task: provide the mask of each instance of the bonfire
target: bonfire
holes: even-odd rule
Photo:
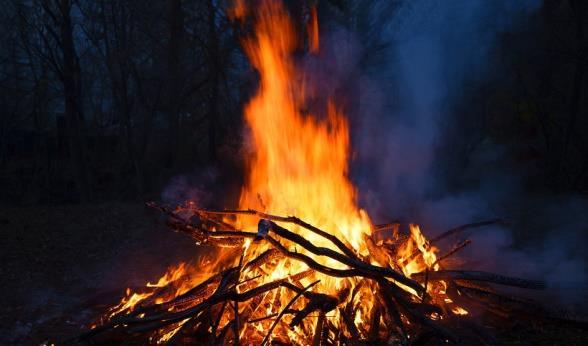
[[[175,266],[156,282],[134,292],[128,291],[119,304],[109,309],[78,341],[143,343],[248,344],[355,344],[371,342],[394,344],[422,343],[431,340],[438,342],[457,342],[464,339],[487,340],[491,338],[470,316],[481,311],[503,319],[513,311],[524,317],[544,311],[534,303],[498,292],[497,285],[543,290],[545,283],[471,270],[448,270],[451,259],[472,241],[456,236],[466,229],[495,224],[501,220],[490,220],[454,228],[428,241],[418,224],[373,224],[366,212],[357,206],[357,191],[347,177],[350,148],[348,122],[334,97],[325,101],[324,115],[301,112],[311,92],[293,61],[292,54],[303,49],[312,55],[319,51],[316,11],[310,10],[306,39],[300,39],[286,10],[279,2],[266,0],[253,10],[239,2],[230,12],[244,25],[253,25],[252,33],[242,41],[243,47],[253,66],[259,72],[259,89],[244,109],[252,149],[247,158],[246,180],[236,210],[205,210],[195,200],[174,206],[147,204],[165,215],[170,228],[193,238],[197,246],[215,247],[215,258],[202,258],[194,263]],[[441,240],[457,239],[456,243],[442,251]]]

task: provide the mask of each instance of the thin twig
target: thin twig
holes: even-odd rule
[[[471,240],[468,239],[464,241],[455,246],[453,249],[446,254],[440,257],[436,260],[432,266],[433,268],[442,261],[451,256],[457,252],[461,250],[471,243]]]
[[[227,301],[224,301],[219,312],[217,316],[217,318],[212,328],[211,334],[213,338],[216,338],[216,333],[225,309],[227,304]]]
[[[313,339],[313,346],[320,346],[321,344],[322,339],[323,335],[323,327],[325,319],[325,312],[321,311],[319,314],[315,327],[315,333]]]
[[[482,221],[463,225],[453,228],[431,239],[429,243],[435,243],[447,237],[452,235],[463,231],[467,229],[477,228],[490,225],[497,224],[504,224],[504,220],[500,219],[494,219],[492,220]]]
[[[279,313],[274,313],[269,315],[261,317],[247,321],[247,323],[253,324],[251,323],[256,323],[278,316]]]
[[[234,300],[233,304],[235,317],[234,320],[234,341],[235,345],[239,345],[239,312],[238,301]],[[243,266],[243,262],[245,254],[245,250],[244,250],[241,255],[239,260],[238,267],[238,277],[237,281],[239,281],[241,273]],[[234,289],[237,291],[237,284]]]
[[[459,226],[442,233],[440,235],[429,240],[429,245],[432,245],[447,237],[457,233],[459,233],[467,229],[478,228],[494,224],[505,224],[504,220],[500,219],[489,220],[480,222],[472,223]],[[419,255],[422,255],[422,253],[418,248],[409,256],[402,263],[407,263],[411,261]]]
[[[311,288],[320,282],[320,280],[317,280],[305,287],[294,296],[286,305],[282,310],[268,331],[268,332],[262,341],[261,346],[264,346],[268,340],[272,333],[275,327],[281,319],[281,318],[288,310],[298,298]]]
[[[421,297],[421,302],[424,303],[425,301],[426,294],[428,286],[429,276],[429,267],[426,267],[425,272],[424,288],[423,293]]]

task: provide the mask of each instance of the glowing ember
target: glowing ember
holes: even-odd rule
[[[457,315],[467,315],[468,313],[468,311],[458,306],[452,308],[452,312]]]

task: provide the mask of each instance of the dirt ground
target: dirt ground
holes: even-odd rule
[[[0,209],[0,273],[2,280],[0,295],[2,299],[0,313],[0,345],[38,345],[48,342],[65,340],[80,333],[104,309],[118,301],[127,287],[138,287],[161,276],[166,268],[179,262],[192,260],[199,251],[187,237],[172,232],[165,227],[160,215],[138,203],[120,203]],[[588,332],[572,327],[521,324],[514,322],[510,327],[496,333],[500,343],[518,345],[584,345],[588,344]]]
[[[160,276],[168,266],[193,257],[197,250],[189,239],[166,229],[156,212],[145,207],[140,203],[132,204],[115,203],[111,204],[19,208],[0,208],[0,265],[2,307],[0,315],[0,345],[38,345],[48,340],[62,340],[79,332],[95,314],[96,309],[116,302],[122,295],[126,287],[137,287]]]

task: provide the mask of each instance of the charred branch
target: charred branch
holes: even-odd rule
[[[529,303],[494,292],[490,283],[532,289],[544,289],[546,283],[476,271],[445,270],[434,271],[435,266],[472,243],[469,239],[457,244],[425,271],[408,277],[402,273],[403,269],[396,261],[396,247],[402,246],[402,241],[397,240],[398,244],[387,241],[376,242],[368,235],[363,236],[371,257],[362,258],[345,242],[295,217],[282,217],[251,210],[205,211],[188,206],[175,210],[153,204],[148,205],[168,215],[169,228],[190,235],[198,244],[219,247],[229,247],[250,246],[265,245],[263,252],[245,261],[245,249],[241,254],[238,265],[215,274],[186,292],[173,298],[174,286],[188,279],[181,277],[169,287],[157,288],[133,309],[121,311],[105,323],[77,339],[81,340],[107,332],[146,333],[171,331],[175,333],[169,342],[174,343],[184,335],[200,333],[213,342],[240,344],[242,335],[247,335],[249,342],[282,343],[288,340],[273,334],[275,329],[303,330],[304,342],[310,344],[337,343],[356,344],[373,341],[385,337],[403,344],[435,338],[457,342],[460,338],[446,326],[448,322],[459,324],[462,316],[443,303],[437,293],[442,286],[441,279],[447,283],[445,297],[450,297],[455,305],[479,308],[507,317],[509,310],[544,311]],[[241,214],[259,217],[257,233],[238,230],[225,223],[225,216]],[[288,259],[288,266],[297,261],[305,264],[308,269],[280,279],[269,279],[268,273],[284,259]],[[353,285],[344,284],[331,294],[310,290],[318,284],[317,273],[332,278],[348,279]],[[278,222],[299,226],[324,238],[333,248],[319,245],[282,226]],[[479,227],[498,222],[494,220],[459,227],[446,232],[439,240],[470,227]],[[362,311],[366,292],[370,294],[371,310],[357,322],[358,312]],[[339,317],[337,323],[329,320],[329,312]],[[371,263],[391,263],[394,267],[376,265]],[[302,279],[315,280],[310,284],[301,284]],[[284,321],[284,315],[290,315],[289,320]],[[408,238],[403,242],[415,240]]]
[[[479,271],[447,270],[429,272],[429,280],[460,280],[479,281],[493,283],[507,286],[518,287],[528,289],[542,290],[546,288],[546,283],[539,280],[530,280],[505,276],[497,274]],[[426,273],[422,272],[411,275],[411,277],[418,280],[423,279]]]

